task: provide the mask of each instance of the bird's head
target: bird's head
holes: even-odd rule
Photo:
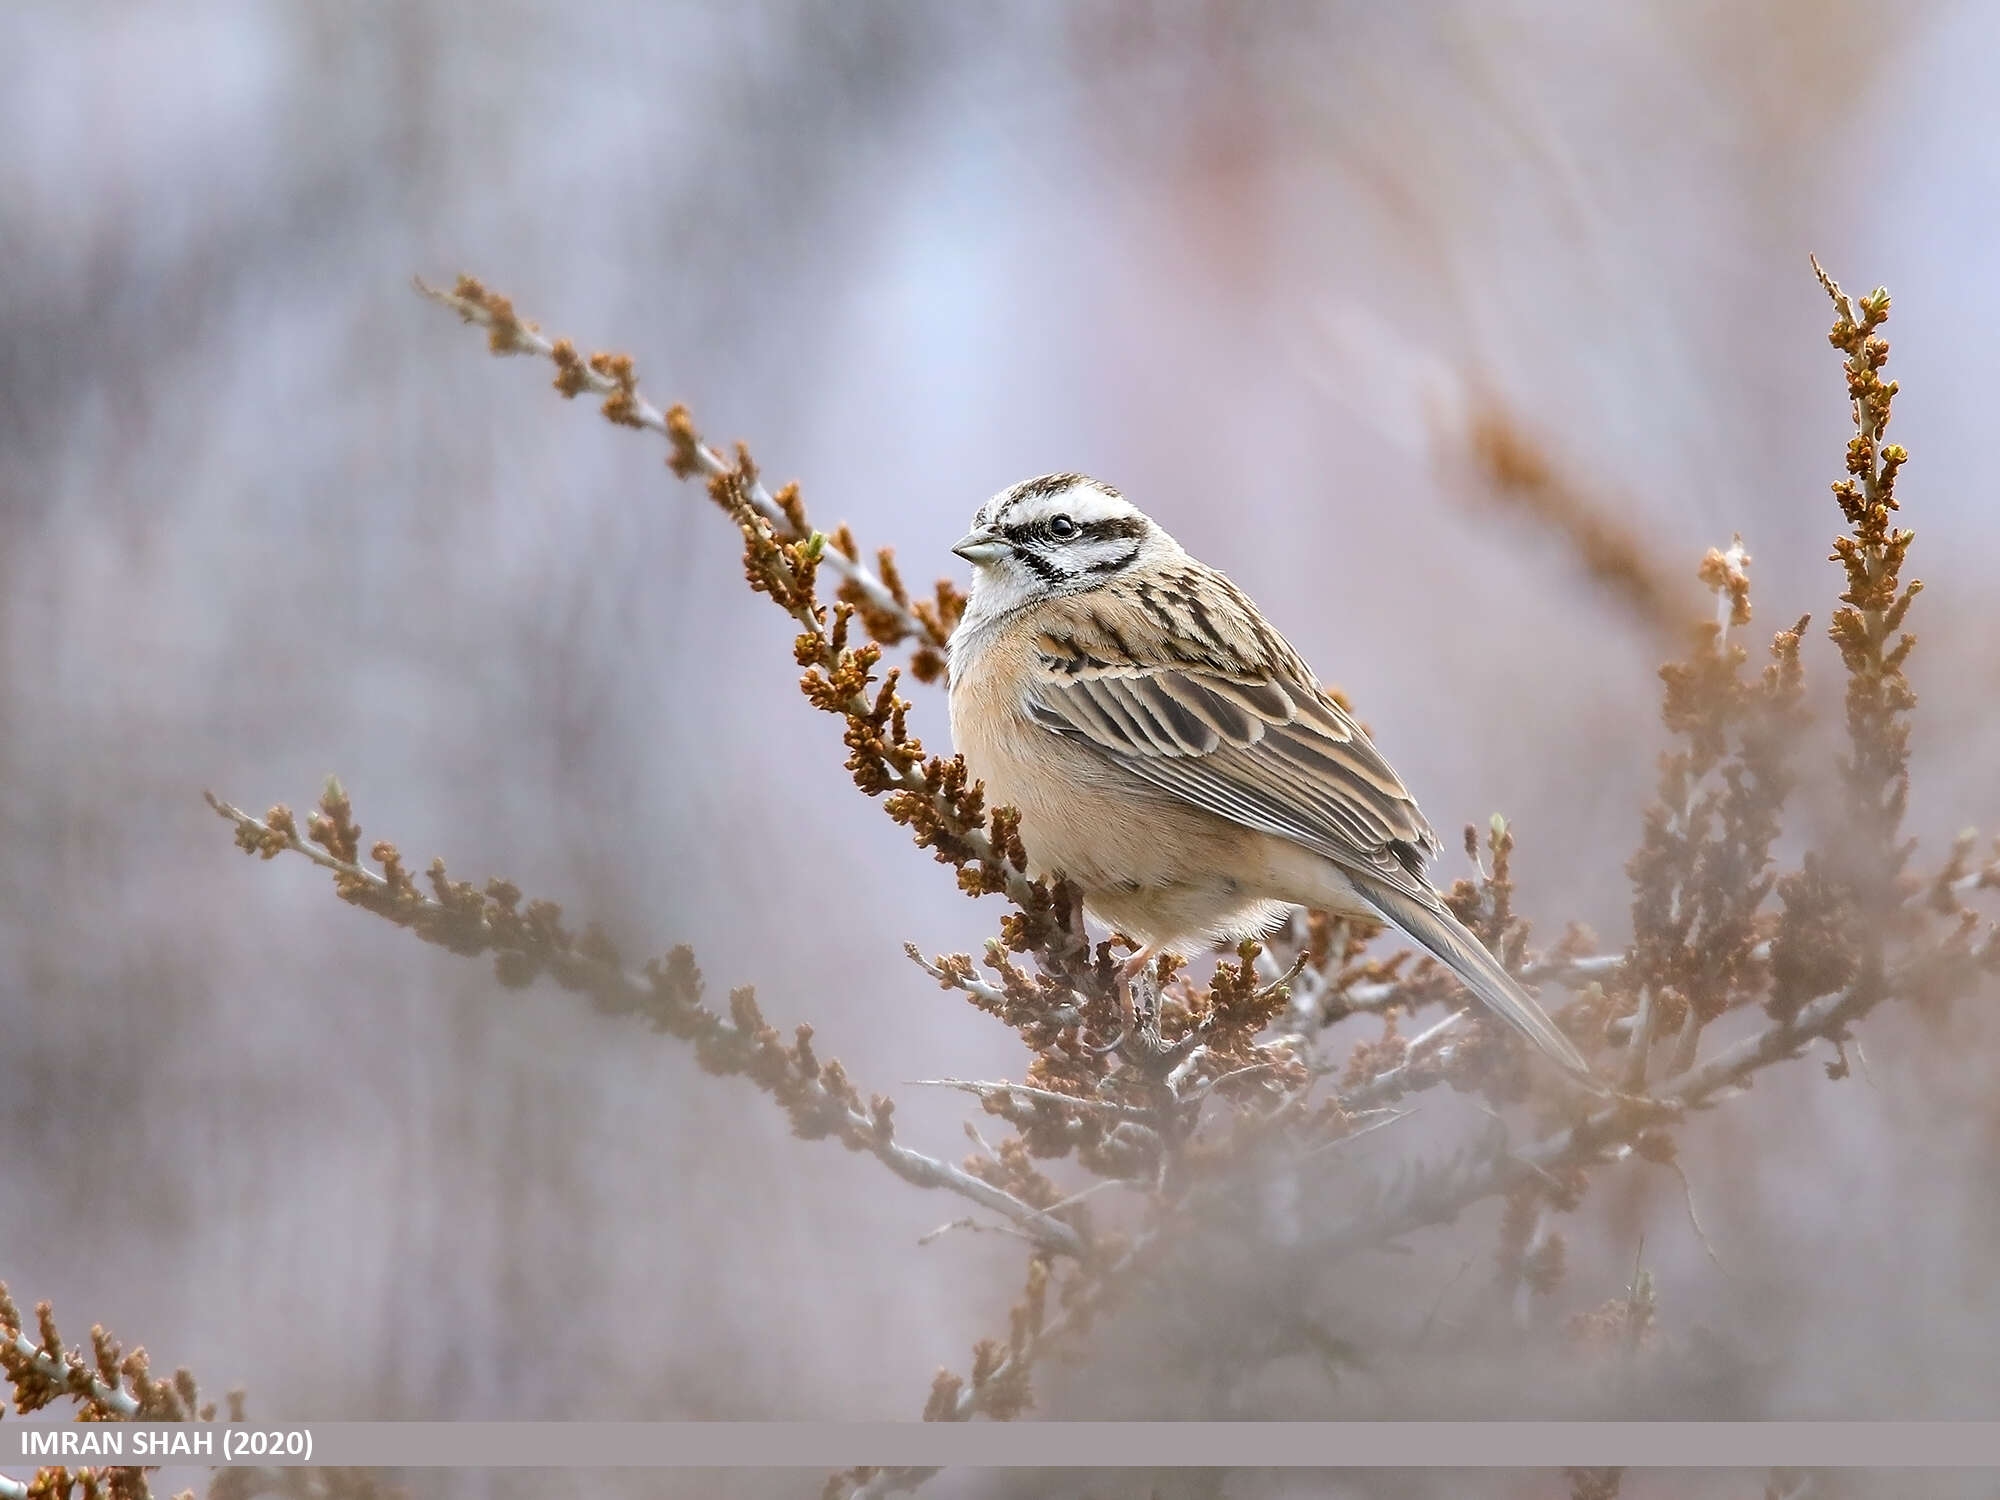
[[[971,531],[951,549],[974,565],[973,602],[978,614],[991,617],[1047,596],[1081,593],[1105,585],[1131,569],[1180,553],[1171,537],[1112,487],[1076,473],[1061,473],[1027,480],[993,497],[975,514]]]

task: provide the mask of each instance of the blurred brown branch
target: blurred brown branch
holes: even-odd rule
[[[1463,453],[1471,473],[1470,493],[1485,505],[1530,519],[1566,543],[1587,575],[1657,639],[1667,643],[1681,638],[1695,597],[1684,575],[1664,562],[1659,547],[1647,539],[1627,512],[1631,507],[1579,480],[1519,413],[1490,388],[1475,387],[1466,394],[1463,431],[1454,423],[1446,453]]]

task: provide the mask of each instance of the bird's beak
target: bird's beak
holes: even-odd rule
[[[990,563],[1009,551],[1008,544],[994,533],[984,530],[975,530],[959,540],[951,549],[953,553],[976,565]]]

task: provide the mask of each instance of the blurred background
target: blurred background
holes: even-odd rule
[[[999,910],[967,901],[846,781],[836,727],[799,700],[785,621],[743,590],[732,531],[646,437],[614,430],[409,289],[471,270],[552,333],[631,352],[655,400],[686,400],[712,440],[749,439],[766,470],[927,581],[984,497],[1029,474],[1076,467],[1115,483],[1244,587],[1362,712],[1441,830],[1504,811],[1519,832],[1520,903],[1551,940],[1571,918],[1626,940],[1624,865],[1655,775],[1659,636],[1545,527],[1497,505],[1468,434],[1494,408],[1675,581],[1739,529],[1754,557],[1758,639],[1810,609],[1814,701],[1839,725],[1829,539],[1848,416],[1809,249],[1854,292],[1888,283],[1920,634],[1911,827],[1933,865],[1961,825],[2000,823],[2000,656],[1987,601],[2000,540],[1987,443],[2000,348],[1992,249],[2000,174],[1999,12],[1979,5],[1758,4],[711,4],[105,5],[47,2],[0,9],[0,1275],[79,1337],[93,1319],[272,1417],[908,1418],[976,1338],[1004,1330],[1020,1248],[993,1235],[916,1239],[960,1210],[831,1145],[795,1143],[768,1100],[547,986],[521,993],[342,904],[304,861],[248,862],[199,796],[304,807],[337,771],[367,832],[475,880],[502,873],[643,952],[692,941],[716,991],[752,982],[775,1023],[808,1019],[866,1089],[893,1091],[911,1144],[956,1155],[966,1108],[907,1080],[1019,1073],[1019,1042],[924,980],[899,950],[977,948]],[[1808,1059],[1686,1130],[1687,1168],[1720,1268],[1703,1253],[1669,1173],[1604,1171],[1577,1222],[1566,1308],[1621,1294],[1642,1239],[1666,1330],[1709,1360],[1677,1414],[1725,1417],[1989,1417],[2000,1393],[1994,1028],[1976,1010],[1869,1022],[1866,1073],[1836,1086]],[[1533,1393],[1469,1375],[1417,1382],[1393,1363],[1355,1377],[1327,1415],[1472,1416],[1534,1410]],[[1445,1290],[1492,1242],[1490,1215],[1414,1243],[1396,1284]],[[1046,1414],[1186,1414],[1084,1381]],[[816,1479],[742,1476],[702,1492],[816,1493]],[[943,746],[942,698],[923,693],[919,727]],[[1267,1392],[1229,1415],[1296,1414]],[[1831,834],[1797,819],[1788,853]]]

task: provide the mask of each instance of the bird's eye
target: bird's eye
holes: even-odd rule
[[[1077,524],[1068,514],[1057,514],[1050,519],[1046,526],[1050,535],[1060,540],[1067,540],[1077,535],[1079,529]]]

